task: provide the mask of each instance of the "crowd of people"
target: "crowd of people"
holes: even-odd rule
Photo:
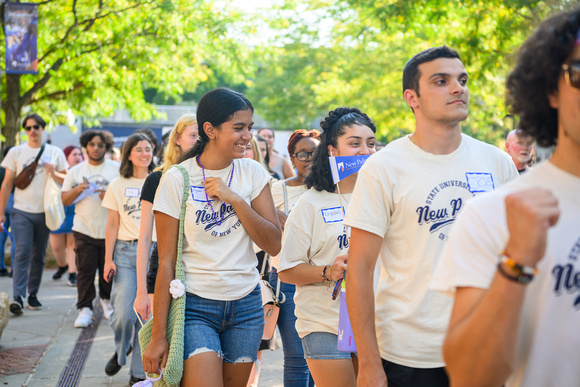
[[[98,281],[100,303],[114,333],[115,352],[105,367],[106,375],[115,375],[130,360],[130,385],[166,369],[170,345],[167,336],[172,299],[184,297],[182,386],[258,386],[260,350],[276,346],[264,338],[263,278],[282,296],[276,301],[280,309],[277,321],[284,352],[284,386],[570,386],[579,384],[580,258],[580,18],[579,8],[548,18],[521,47],[516,66],[507,79],[508,102],[519,119],[518,128],[507,134],[505,151],[461,133],[461,123],[467,119],[469,103],[468,74],[458,53],[447,46],[429,48],[410,58],[403,70],[403,97],[415,116],[415,132],[393,141],[377,153],[376,127],[371,118],[356,107],[339,107],[329,112],[317,130],[298,130],[289,135],[287,158],[274,149],[275,131],[269,128],[253,129],[253,105],[243,94],[221,87],[202,96],[195,115],[183,115],[164,141],[157,164],[154,155],[158,139],[148,130],[135,131],[122,145],[120,163],[105,158],[114,146],[111,132],[89,129],[80,135],[80,144],[61,149],[43,142],[44,120],[36,113],[22,119],[29,142],[10,149],[1,165],[5,169],[0,196],[0,221],[13,240],[11,313],[22,316],[25,299],[30,309],[40,309],[39,293],[48,239],[59,266],[53,278],[68,274],[78,293],[76,328],[87,328],[92,322]],[[42,203],[47,178],[63,185],[61,198],[67,217],[59,229],[49,233]],[[346,298],[357,351],[338,350],[340,297]],[[329,159],[352,156],[369,156],[360,171],[334,182]],[[551,159],[533,167],[535,146],[556,146]],[[152,318],[151,341],[141,349],[138,335],[143,322]],[[36,170],[27,187],[20,186],[21,172],[36,162]],[[177,279],[177,268],[183,268],[183,281]],[[344,280],[347,292],[337,291]]]

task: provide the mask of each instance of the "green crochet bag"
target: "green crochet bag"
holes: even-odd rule
[[[177,298],[172,298],[170,306],[167,324],[167,340],[169,344],[169,352],[166,365],[161,379],[153,384],[157,387],[179,386],[182,378],[183,372],[184,334],[184,319],[186,298],[185,294]],[[184,187],[179,225],[179,231],[175,275],[175,279],[180,279],[185,285],[185,277],[182,262],[182,252],[184,229],[184,220],[186,209],[186,205],[189,194],[189,174],[183,166],[179,165],[173,165],[172,168],[177,167],[183,175],[184,179]],[[142,354],[151,341],[153,317],[139,330],[139,341]]]

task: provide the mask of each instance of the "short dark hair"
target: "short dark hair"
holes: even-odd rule
[[[88,144],[94,137],[98,136],[105,144],[107,153],[113,148],[114,144],[114,137],[112,133],[106,130],[89,129],[89,130],[83,132],[79,138],[79,142],[82,148],[86,148]]]
[[[214,127],[218,127],[225,122],[229,121],[237,111],[241,111],[250,110],[254,113],[254,108],[248,99],[241,93],[225,88],[217,88],[205,94],[198,103],[196,115],[199,135],[199,139],[191,150],[184,155],[182,161],[195,157],[203,152],[207,143],[209,143],[209,138],[204,129],[204,125],[207,121]]]
[[[419,82],[421,75],[421,73],[418,66],[424,63],[433,61],[440,58],[455,58],[461,60],[459,54],[454,50],[444,45],[439,47],[433,47],[420,52],[412,57],[406,64],[403,70],[402,87],[403,85],[403,93],[408,89],[415,91],[419,97]]]
[[[346,132],[346,128],[355,125],[363,125],[369,127],[372,131],[376,133],[376,128],[371,119],[357,108],[353,108],[341,107],[329,112],[328,116],[324,120],[319,123],[323,131],[319,138],[320,143],[315,152],[312,159],[310,172],[304,180],[308,188],[314,187],[317,191],[321,191],[325,190],[331,193],[335,191],[335,186],[333,182],[330,168],[328,150],[328,144],[336,147],[338,138]]]
[[[536,30],[524,43],[520,49],[516,66],[507,79],[507,103],[513,113],[519,116],[519,122],[518,127],[533,137],[540,146],[546,147],[556,144],[558,132],[558,123],[557,110],[550,106],[548,96],[557,91],[559,78],[562,73],[562,66],[574,49],[577,36],[580,29],[580,6],[572,10],[556,14],[543,22]]]
[[[22,122],[22,128],[25,128],[26,124],[26,122],[30,119],[34,119],[37,123],[39,125],[43,128],[47,127],[46,126],[46,123],[43,118],[39,115],[35,113],[31,113],[24,117],[23,121]]]
[[[131,151],[139,142],[143,140],[149,142],[152,146],[151,140],[148,136],[142,133],[135,133],[130,136],[127,139],[124,143],[121,151],[122,155],[120,168],[119,172],[122,177],[127,179],[133,177],[133,164],[129,158]],[[151,162],[148,167],[148,172],[151,173],[155,166],[154,161],[152,156]]]

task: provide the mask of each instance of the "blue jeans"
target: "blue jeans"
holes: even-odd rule
[[[16,248],[15,257],[13,261],[13,295],[15,299],[17,296],[26,297],[26,291],[28,286],[28,294],[37,294],[40,286],[45,262],[45,258],[50,230],[46,226],[44,213],[29,213],[14,209],[13,211],[12,226]]]
[[[306,358],[314,360],[323,360],[352,359],[351,353],[339,351],[337,348],[338,335],[326,332],[313,332],[302,338],[302,343],[305,355]]]
[[[138,333],[141,327],[133,308],[133,304],[136,298],[137,278],[136,267],[137,241],[131,241],[129,242],[117,240],[114,252],[114,260],[117,270],[117,272],[114,278],[111,293],[111,304],[114,311],[109,322],[114,332],[114,337],[118,362],[121,366],[126,364],[126,354],[131,344],[133,349],[130,371],[130,375],[140,378],[145,378],[145,373],[143,369],[141,357],[141,351],[138,339]]]
[[[8,200],[5,212],[5,222],[3,227],[4,231],[0,233],[0,269],[6,269],[5,260],[5,244],[7,239],[10,238],[11,242],[11,266],[12,268],[15,257],[15,244],[13,235],[13,231],[9,232],[13,210],[14,197],[14,193],[11,193]]]
[[[284,303],[280,304],[280,310],[277,323],[283,344],[284,356],[284,387],[293,387],[314,386],[314,382],[311,376],[305,359],[301,340],[295,328],[296,318],[294,313],[295,307],[294,301],[295,285],[285,283],[281,282],[280,291],[285,295],[285,299]],[[269,281],[275,290],[276,289],[278,277],[277,270],[272,268]]]
[[[203,298],[191,293],[186,293],[186,301],[184,335],[184,360],[201,353],[212,351],[217,353],[226,363],[244,363],[256,361],[264,326],[264,310],[262,306],[261,288],[257,286],[252,292],[239,300],[231,301],[214,300]]]

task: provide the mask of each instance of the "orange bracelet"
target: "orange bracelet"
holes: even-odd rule
[[[502,253],[501,262],[505,264],[518,275],[522,274],[527,275],[535,276],[539,272],[537,268],[523,265],[517,263],[505,253]]]

